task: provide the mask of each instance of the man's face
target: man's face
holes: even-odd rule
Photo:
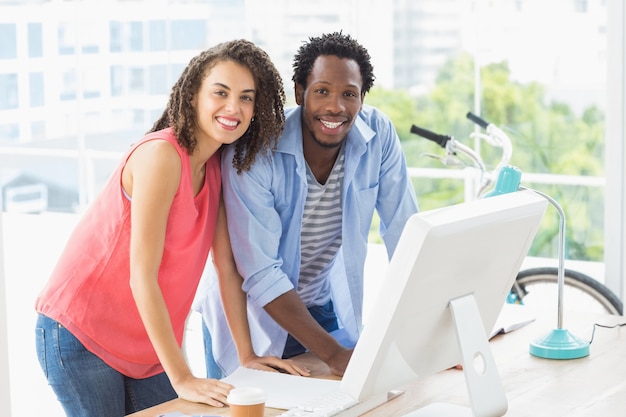
[[[302,108],[303,136],[305,140],[312,141],[325,148],[333,148],[339,146],[343,141],[362,107],[364,95],[362,91],[362,79],[359,66],[355,61],[330,55],[323,55],[318,57],[308,78],[306,86],[295,85],[296,101]]]

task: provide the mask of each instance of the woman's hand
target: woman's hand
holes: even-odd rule
[[[286,373],[294,375],[305,376],[310,376],[310,370],[296,365],[294,361],[288,359],[286,360],[271,356],[265,356],[261,357],[253,355],[242,362],[243,366],[247,368],[269,371]]]
[[[180,398],[191,402],[204,403],[214,407],[222,407],[227,404],[226,400],[229,393],[233,386],[225,382],[214,379],[198,378],[191,376],[184,380],[173,383],[173,387]]]

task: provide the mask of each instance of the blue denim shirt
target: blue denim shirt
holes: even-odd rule
[[[301,116],[300,106],[286,111],[286,124],[276,150],[271,155],[259,156],[249,171],[238,174],[231,163],[235,146],[226,147],[222,157],[223,189],[231,241],[238,270],[244,278],[244,289],[248,295],[248,310],[255,351],[258,355],[281,355],[287,333],[264,312],[263,306],[296,286],[299,275],[301,222],[307,193],[306,164],[303,154]],[[331,274],[331,292],[340,327],[346,332],[351,344],[355,343],[360,332],[362,316],[364,266],[370,227],[375,209],[380,217],[380,232],[390,257],[394,251],[406,220],[419,209],[398,137],[390,120],[377,109],[364,105],[347,137],[345,148],[344,183],[342,189],[342,244]],[[221,313],[217,285],[212,285],[210,301],[204,303],[203,314],[212,336],[214,357],[228,374],[239,364],[225,320],[213,316]]]

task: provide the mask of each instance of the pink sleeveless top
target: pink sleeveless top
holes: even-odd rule
[[[177,142],[171,128],[147,134],[138,144],[133,145],[108,181],[98,197],[84,214],[73,232],[47,284],[37,299],[35,307],[37,311],[59,322],[75,335],[88,349],[124,375],[135,378],[147,378],[163,371],[140,317],[129,285],[130,201],[125,197],[121,185],[121,173],[131,153],[144,142],[155,139],[166,140],[176,146],[182,162],[182,176],[168,218],[164,250],[158,278],[178,344],[182,344],[185,321],[187,317],[212,244],[218,211],[221,182],[219,151],[207,162],[205,182],[200,192],[194,197],[189,156]]]

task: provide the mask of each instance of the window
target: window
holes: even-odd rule
[[[175,20],[171,22],[171,48],[174,50],[200,50],[206,47],[207,37],[207,19],[201,20]]]
[[[144,69],[136,67],[130,69],[130,78],[128,87],[128,91],[132,94],[138,94],[146,92],[144,86],[146,81],[144,73],[145,73]]]
[[[83,83],[83,97],[87,99],[92,99],[96,98],[101,97],[101,91],[103,87],[103,82],[102,82],[105,78],[105,73],[102,69],[97,66],[88,66],[82,71]]]
[[[125,78],[124,74],[125,68],[119,65],[113,65],[110,69],[110,83],[111,95],[115,97],[118,96],[122,96],[125,90],[124,85],[125,87]]]
[[[143,126],[145,123],[145,111],[137,109],[132,111],[132,121],[135,126]]]
[[[38,58],[43,56],[43,44],[42,27],[41,23],[28,23],[28,56],[32,58]]]
[[[45,102],[44,95],[44,74],[41,72],[29,73],[29,81],[30,103],[30,107],[39,107],[43,106]]]
[[[59,24],[58,31],[58,35],[59,55],[70,55],[75,53],[76,43],[76,39],[74,25],[73,23],[63,22]]]
[[[16,123],[8,123],[4,124],[0,124],[0,145],[8,145],[17,143],[20,135],[19,125]]]
[[[110,52],[123,52],[123,39],[122,26],[121,22],[117,21],[111,21],[109,24],[109,32]]]
[[[2,23],[0,26],[0,59],[9,59],[17,57],[17,51],[16,47],[17,43],[16,36],[16,24],[10,24]]]
[[[81,51],[84,54],[97,54],[100,49],[99,42],[101,42],[102,36],[101,26],[100,21],[89,21],[80,22],[79,27]]]
[[[151,110],[149,113],[149,119],[151,123],[153,123],[157,121],[161,116],[163,113],[164,108],[160,110]]]
[[[37,141],[44,140],[46,136],[45,127],[45,122],[40,120],[39,121],[35,121],[31,122],[31,136],[33,140],[33,141]]]
[[[170,83],[167,76],[167,65],[153,65],[149,67],[150,90],[149,93],[155,95],[168,94],[170,87]]]
[[[76,70],[73,69],[65,71],[61,74],[61,83],[60,100],[65,101],[76,100],[77,96],[77,87]]]
[[[130,22],[129,27],[130,31],[129,42],[129,50],[136,52],[144,50],[143,41],[144,36],[143,35],[143,24],[140,22]]]
[[[181,64],[173,64],[171,67],[171,72],[169,82],[169,89],[173,85],[180,76],[184,70],[185,69],[185,65]]]
[[[0,94],[0,110],[17,109],[18,107],[18,75],[14,73],[12,74],[0,74],[0,90],[3,94]]]
[[[166,50],[167,46],[166,20],[156,20],[149,22],[149,51],[162,51]]]

